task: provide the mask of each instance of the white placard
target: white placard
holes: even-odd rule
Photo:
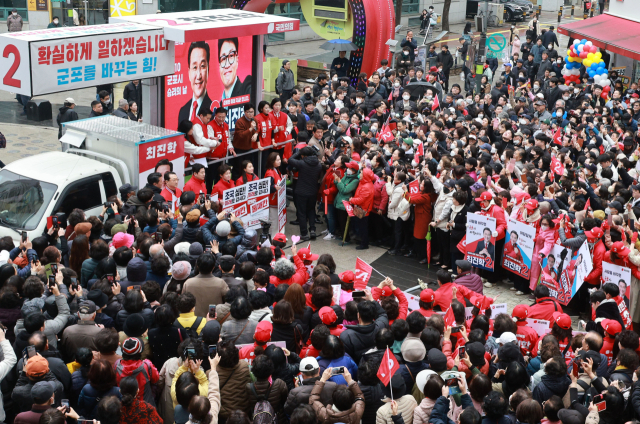
[[[526,320],[529,327],[535,330],[537,334],[541,337],[550,332],[550,321],[544,320],[527,318]]]

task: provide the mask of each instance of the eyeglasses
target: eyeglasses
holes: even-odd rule
[[[233,50],[235,51],[231,51],[228,55],[224,55],[219,58],[219,64],[224,68],[225,68],[234,64],[236,60],[237,56],[237,51]],[[224,64],[227,63],[226,65]]]

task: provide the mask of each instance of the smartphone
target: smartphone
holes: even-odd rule
[[[52,263],[50,266],[51,272],[53,276],[57,275],[58,271],[58,265]]]
[[[21,231],[21,241],[24,242],[27,240],[28,236],[27,237],[27,232],[25,231]]]
[[[459,356],[460,358],[464,357],[465,354],[466,356],[466,346],[460,346],[459,348],[458,346],[458,350]]]
[[[51,221],[52,219],[52,227],[57,228],[55,229],[59,228],[58,216],[52,216]]]
[[[579,366],[577,362],[575,360],[573,363],[573,372],[572,370],[573,375],[577,377],[579,374]]]
[[[353,291],[352,293],[352,297],[365,297],[366,295],[367,294],[363,291]]]
[[[210,358],[214,358],[216,356],[217,352],[217,345],[210,345],[209,348],[209,356]]]
[[[548,189],[551,194],[554,194],[555,192],[555,188],[553,186],[549,186]]]
[[[55,275],[49,275],[48,280],[48,285],[50,289],[56,285]]]
[[[602,394],[598,394],[594,396],[593,395],[592,402],[595,404],[599,403],[604,401],[603,395]]]
[[[303,380],[302,375],[298,375],[295,377],[298,383],[298,387],[301,387],[303,384]]]
[[[62,399],[61,402],[61,406],[65,408],[64,411],[66,413],[70,411],[69,399]]]
[[[155,239],[156,243],[161,243],[162,241],[162,233],[160,232],[156,232],[155,235]]]
[[[331,374],[334,375],[344,374],[344,367],[340,366],[342,367],[336,367],[332,368]]]
[[[108,282],[112,285],[115,283],[115,276],[112,274],[106,274],[105,276]]]
[[[209,304],[209,316],[210,318],[214,318],[215,317],[216,309],[216,305]]]
[[[595,403],[595,405],[597,408],[598,412],[601,412],[606,410],[606,401],[602,401],[598,403]]]
[[[633,231],[635,228],[635,220],[631,219],[629,219],[629,228]]]
[[[199,202],[202,206],[203,205],[205,204],[206,194],[204,193],[199,193]]]
[[[194,360],[196,359],[196,353],[195,348],[189,347],[188,346],[185,350],[185,356],[187,359]]]
[[[27,346],[26,348],[27,358],[30,358],[37,355],[35,354],[37,354],[35,346]]]
[[[540,182],[539,187],[540,192],[544,192],[545,184],[544,182]]]
[[[449,394],[452,395],[461,393],[459,386],[459,382],[457,378],[450,378],[445,380],[445,384],[449,389]]]
[[[502,197],[502,205],[503,209],[506,209],[508,206],[508,201],[506,197]]]
[[[76,291],[78,290],[78,286],[77,279],[76,277],[70,277],[71,281],[71,289],[72,287],[74,291]]]
[[[231,213],[232,212],[228,211],[226,212],[225,213],[225,219],[230,219],[231,217]]]
[[[206,246],[205,251],[207,252],[211,252],[211,246]]]
[[[127,291],[133,290],[137,290],[139,291],[141,290],[141,286],[139,285],[135,285],[127,287]]]

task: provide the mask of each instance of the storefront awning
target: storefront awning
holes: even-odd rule
[[[558,32],[569,36],[576,39],[586,39],[592,42],[595,46],[636,60],[640,60],[640,23],[608,14],[604,14],[593,18],[561,25],[558,28]]]

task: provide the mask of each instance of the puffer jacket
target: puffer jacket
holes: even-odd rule
[[[380,178],[374,174],[375,179],[374,182],[374,189],[373,212],[381,211],[384,214],[386,214],[389,200],[389,197],[386,190],[386,185],[384,181]]]
[[[453,204],[453,190],[448,193],[444,193],[444,191],[440,190],[438,197],[434,205],[433,216],[433,220],[438,223],[436,226],[437,228],[446,232],[448,231],[447,226]],[[432,176],[432,182],[434,179]]]
[[[358,186],[359,182],[358,174],[349,174],[345,173],[343,177],[336,185],[338,192],[335,197],[334,204],[335,208],[345,211],[346,210],[342,202],[347,201],[352,197],[356,190]]]
[[[366,168],[362,171],[360,181],[353,197],[350,199],[352,204],[359,206],[366,212],[366,216],[368,216],[373,207],[374,193],[373,179],[374,175],[370,169]]]
[[[322,200],[325,200],[325,195],[327,198],[326,200],[328,204],[334,204],[335,198],[338,193],[338,190],[336,186],[334,176],[336,175],[340,178],[344,177],[345,172],[345,168],[336,168],[335,166],[331,166],[326,172],[321,184],[319,191],[319,195]]]
[[[286,280],[282,280],[274,275],[270,276],[270,283],[277,287],[278,285],[283,284],[297,284],[302,285],[309,280],[309,275],[307,269],[304,265],[304,263],[298,255],[293,256],[293,261],[296,268],[296,273],[290,278]]]
[[[5,339],[5,340],[0,343],[0,347],[3,353],[3,359],[0,363],[0,381],[4,379],[9,373],[17,363],[17,358],[9,341]],[[4,422],[6,418],[3,405],[3,400],[1,395],[0,398],[0,419]]]
[[[480,275],[472,273],[469,270],[464,272],[460,273],[454,282],[459,285],[463,285],[469,289],[480,294],[483,294],[483,286],[482,281]]]
[[[300,155],[301,149],[289,158],[289,168],[296,168],[298,172],[298,181],[295,188],[295,194],[299,196],[317,196],[318,189],[320,185],[319,182],[322,171],[322,165],[319,161],[317,155],[308,156],[303,158]]]
[[[119,294],[111,297],[103,310],[103,312],[115,321],[117,315],[119,311],[123,309],[123,305],[125,297],[124,293],[119,293]]]
[[[197,241],[197,235],[200,230],[199,220],[193,223],[189,223],[185,221],[186,226],[184,224],[183,230],[182,241],[192,243]]]
[[[246,393],[246,386],[251,380],[249,366],[246,361],[239,361],[234,368],[228,368],[217,365],[217,371],[219,376],[220,386],[221,403],[220,416],[224,418],[228,418],[231,412],[235,410],[241,410],[247,412],[253,412],[248,410],[248,397]]]
[[[13,32],[22,31],[23,25],[23,21],[22,17],[18,14],[14,15],[12,14],[7,18],[7,22],[8,32]]]
[[[355,396],[356,401],[350,409],[345,411],[337,411],[330,405],[326,406],[321,403],[320,395],[323,390],[325,383],[321,381],[317,381],[311,393],[309,401],[317,416],[319,424],[331,424],[336,423],[355,424],[359,424],[363,416],[365,405],[363,392],[354,380],[349,384],[349,388]]]
[[[356,364],[349,355],[345,353],[345,355],[339,358],[335,359],[328,359],[321,356],[317,356],[318,363],[320,367],[320,375],[328,368],[334,368],[343,366],[347,368],[353,379],[357,379],[358,366]],[[334,375],[328,380],[337,383],[335,384],[347,385],[345,378],[341,375]]]
[[[78,413],[86,419],[93,419],[96,417],[97,407],[100,400],[101,399],[108,396],[115,396],[121,399],[121,395],[119,387],[115,386],[104,392],[100,392],[89,384],[86,384],[82,390],[78,399]]]
[[[565,375],[558,377],[545,374],[541,377],[541,381],[534,389],[532,395],[533,399],[537,401],[541,404],[552,396],[556,395],[562,398],[568,390],[571,383],[571,381],[567,375]]]
[[[90,367],[83,367],[75,371],[71,375],[71,399],[78,399],[81,391],[88,382],[87,372],[88,373]]]
[[[21,376],[19,377],[15,387],[11,394],[11,398],[19,408],[20,412],[29,411],[33,404],[33,400],[31,396],[31,389],[36,383],[28,378],[25,373],[21,373]],[[60,406],[60,401],[64,396],[64,389],[62,384],[54,375],[50,370],[42,377],[37,381],[47,381],[54,385],[55,389],[54,392],[56,400],[54,406]]]
[[[360,386],[365,403],[365,405],[362,416],[362,423],[374,423],[376,419],[376,415],[379,408],[385,404],[382,400],[385,396],[385,391],[384,386],[380,383],[372,386],[364,385]]]
[[[272,406],[277,416],[277,420],[278,424],[286,424],[288,421],[283,408],[288,395],[288,390],[285,382],[279,379],[274,379],[272,384],[267,380],[258,380],[253,383],[247,383],[245,386],[245,392],[244,396],[248,399],[248,409],[245,411],[252,417],[256,404],[258,400],[251,387],[252,384],[258,396],[265,396],[271,385],[268,400]]]
[[[145,302],[142,311],[138,312],[145,319],[145,323],[149,329],[153,327],[155,315],[148,302]],[[117,330],[122,332],[125,323],[128,317],[133,314],[123,309],[117,313],[115,321],[115,325]]]
[[[256,231],[252,229],[247,229],[242,237],[242,240],[240,244],[237,248],[236,255],[236,260],[241,263],[242,263],[248,260],[247,252],[251,251],[255,253],[258,240],[258,235]]]
[[[401,216],[400,213],[399,206],[404,196],[403,184],[394,185],[393,182],[388,182],[386,185],[386,190],[389,197],[388,213],[387,214],[388,218],[394,221],[399,218],[406,222],[409,218],[410,215],[408,207],[405,211]]]
[[[402,416],[404,424],[412,424],[414,411],[417,407],[417,403],[414,397],[410,394],[407,394],[395,400],[398,406],[398,414]],[[379,408],[376,414],[376,424],[394,424],[392,417],[391,403],[386,403],[381,407]]]
[[[413,424],[426,424],[429,422],[431,414],[435,405],[436,401],[429,398],[425,397],[414,411],[413,414]]]
[[[316,382],[320,380],[320,376],[303,380],[302,384],[289,392],[284,408],[285,412],[290,416],[293,411],[297,406],[309,404],[309,399]],[[331,381],[326,381],[324,387],[319,396],[322,404],[326,406],[333,403],[332,398],[332,394],[337,387],[337,384]]]

